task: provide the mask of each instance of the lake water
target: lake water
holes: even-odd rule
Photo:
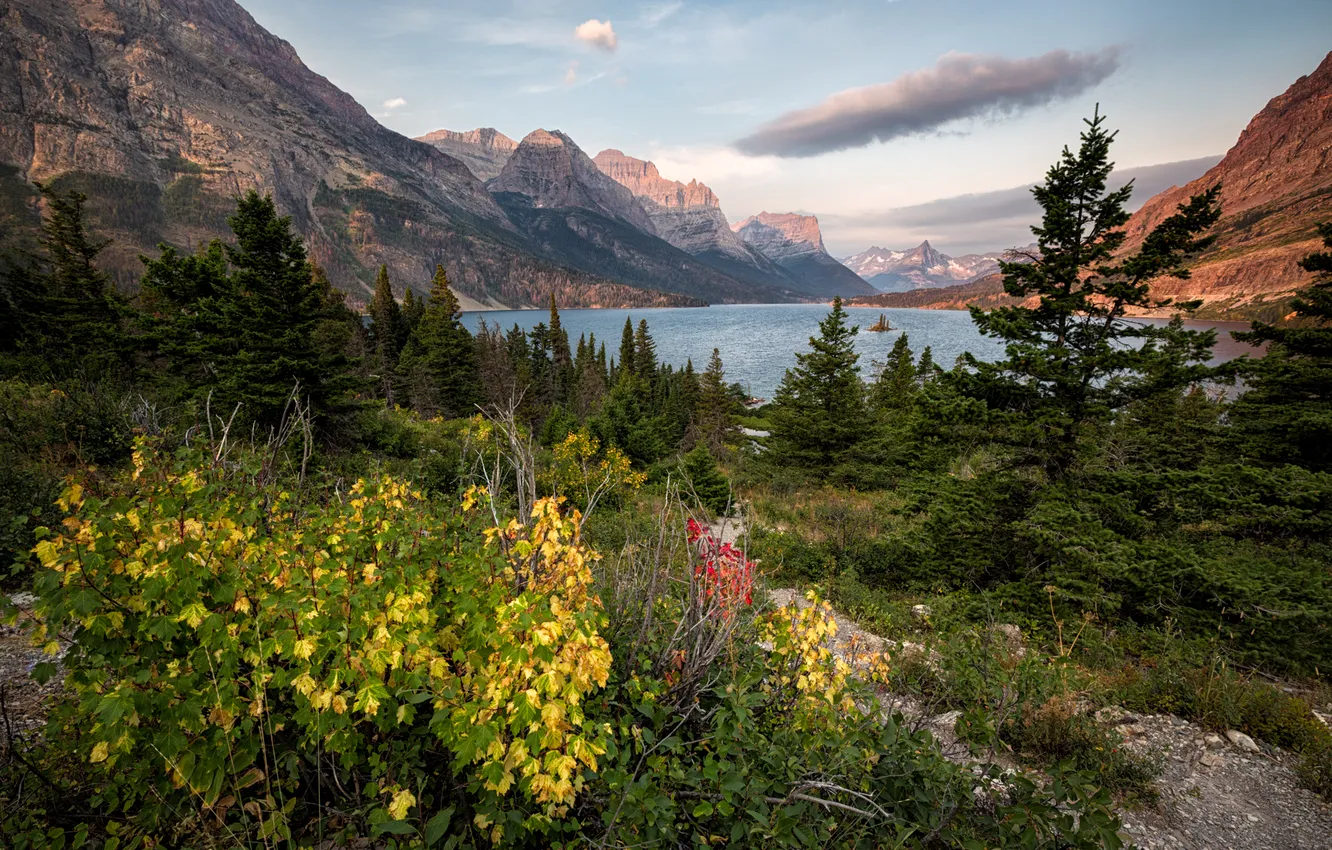
[[[719,349],[729,381],[744,384],[753,395],[771,399],[786,370],[795,364],[795,353],[808,350],[809,337],[818,334],[818,323],[830,312],[827,304],[723,305],[700,308],[561,310],[561,321],[575,347],[580,334],[593,333],[611,357],[616,357],[626,316],[636,324],[646,318],[661,362],[682,366],[691,358],[696,370],[703,371],[714,347]],[[980,359],[997,359],[1004,353],[1001,344],[978,333],[966,311],[910,309],[846,308],[852,322],[863,328],[856,339],[863,377],[872,375],[872,360],[884,361],[900,331],[874,333],[863,331],[884,313],[893,327],[909,335],[910,346],[917,356],[926,345],[931,346],[934,361],[947,369],[963,351],[970,351]],[[548,310],[468,312],[463,315],[463,322],[474,332],[482,320],[507,330],[516,323],[526,330],[548,320]],[[1189,322],[1192,328],[1217,328],[1218,334],[1213,363],[1222,362],[1255,352],[1252,347],[1232,340],[1229,331],[1249,329],[1246,322]],[[1128,321],[1166,324],[1164,319],[1133,319]]]

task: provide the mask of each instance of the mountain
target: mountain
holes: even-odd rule
[[[874,293],[873,287],[828,254],[824,246],[816,217],[796,214],[774,214],[763,212],[735,224],[732,228],[742,240],[786,270],[800,284],[803,291],[823,297],[838,295],[846,297]]]
[[[460,133],[442,128],[415,139],[428,144],[463,162],[478,180],[485,181],[498,176],[508,158],[518,146],[517,142],[492,128],[480,128]]]
[[[960,282],[969,282],[999,271],[999,262],[1010,252],[1000,251],[951,257],[934,249],[927,240],[915,248],[905,251],[894,251],[876,247],[842,260],[845,265],[882,292],[905,292],[917,289],[953,286]],[[1032,245],[1022,250],[1035,250]]]
[[[640,199],[631,190],[602,171],[566,134],[537,129],[523,139],[498,174],[485,185],[516,227],[530,238],[548,259],[609,278],[713,301],[740,302],[789,301],[797,297],[785,288],[727,274],[687,253],[659,236],[657,226]]]
[[[1296,265],[1300,258],[1321,246],[1314,229],[1317,222],[1332,219],[1332,56],[1330,52],[1312,74],[1302,77],[1258,112],[1223,159],[1199,179],[1153,196],[1128,222],[1126,250],[1137,248],[1149,231],[1191,196],[1220,182],[1223,217],[1214,229],[1218,241],[1192,264],[1189,280],[1161,279],[1152,285],[1154,295],[1184,300],[1201,299],[1205,304],[1198,315],[1216,317],[1278,316],[1284,312],[1284,297],[1307,284],[1310,276]]]
[[[86,192],[91,226],[114,241],[101,258],[122,285],[132,285],[142,268],[137,257],[164,241],[188,248],[229,233],[226,223],[236,195],[252,188],[271,193],[335,284],[351,293],[353,302],[367,298],[380,263],[388,265],[396,287],[427,288],[436,263],[443,263],[464,304],[543,305],[553,291],[566,306],[684,304],[688,299],[630,287],[541,258],[465,164],[429,145],[406,138],[379,125],[353,98],[304,65],[290,44],[268,32],[233,0],[5,0],[0,12],[0,207],[30,225],[37,213],[29,180]]]
[[[989,310],[997,306],[1011,306],[1022,303],[1022,299],[1015,298],[1004,293],[1002,276],[998,274],[989,274],[967,282],[948,286],[928,287],[905,291],[881,293],[877,295],[858,297],[850,300],[850,306],[955,310],[963,310],[974,304]]]
[[[727,274],[759,285],[790,289],[806,289],[780,266],[747,244],[733,231],[720,207],[719,199],[707,186],[693,179],[687,184],[662,177],[654,163],[628,156],[618,150],[606,149],[592,159],[600,170],[630,190],[644,207],[659,236],[676,247]]]

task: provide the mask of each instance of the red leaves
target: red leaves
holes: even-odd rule
[[[740,605],[752,605],[752,592],[755,574],[755,565],[744,557],[742,552],[729,543],[719,543],[711,532],[691,517],[686,523],[690,542],[698,545],[698,557],[694,569],[694,579],[702,583],[703,598],[717,601],[716,616],[729,620]]]

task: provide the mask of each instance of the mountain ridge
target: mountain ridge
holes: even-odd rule
[[[733,229],[742,240],[783,268],[813,295],[848,297],[871,294],[875,291],[873,287],[826,252],[816,216],[793,213],[774,214],[764,211],[732,225]]]

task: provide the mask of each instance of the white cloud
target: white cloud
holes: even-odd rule
[[[642,7],[641,22],[648,27],[653,27],[659,24],[679,11],[683,6],[683,2],[674,2],[661,5],[650,5]]]
[[[618,38],[609,20],[603,21],[595,19],[590,19],[576,27],[574,33],[575,37],[593,46],[608,52],[614,51],[618,44]]]
[[[384,101],[383,106],[385,109],[391,111],[407,105],[406,99],[402,97],[394,97]]]
[[[572,60],[567,67],[564,78],[564,85],[569,86],[574,85],[578,79],[578,68],[580,63],[576,60]]]

